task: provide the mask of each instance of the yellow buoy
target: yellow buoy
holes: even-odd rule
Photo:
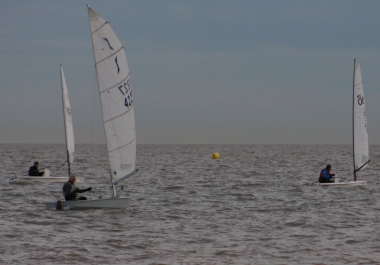
[[[212,159],[219,159],[219,157],[220,157],[218,152],[214,152],[212,156]]]

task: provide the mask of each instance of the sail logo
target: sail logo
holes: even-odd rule
[[[364,103],[364,97],[360,95],[357,96],[358,102],[359,105],[363,105]]]
[[[121,92],[124,97],[124,106],[129,107],[127,108],[131,107],[132,103],[133,103],[132,94],[131,86],[130,82],[130,78],[128,76],[128,78],[124,84],[118,86],[119,91]]]
[[[70,108],[66,108],[66,111],[69,116],[71,116],[71,109]]]
[[[115,61],[118,71],[118,75],[120,71],[120,68],[117,61],[117,57],[116,56]]]
[[[114,50],[112,46],[110,44],[108,39],[107,38],[103,38],[107,43],[110,49],[113,50]]]

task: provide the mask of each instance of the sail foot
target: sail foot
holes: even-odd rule
[[[134,174],[134,173],[138,172],[138,169],[136,169],[127,175],[118,179],[117,180],[112,182],[112,185],[117,185],[118,182],[119,184],[119,182],[128,178]]]

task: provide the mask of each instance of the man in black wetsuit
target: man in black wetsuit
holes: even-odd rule
[[[73,175],[72,174],[69,178],[69,181],[64,184],[62,191],[66,201],[71,200],[87,200],[87,198],[83,196],[84,197],[78,197],[77,199],[77,193],[81,193],[92,190],[92,187],[90,187],[86,189],[80,189],[75,186],[76,177]]]
[[[35,164],[29,168],[29,170],[28,175],[31,176],[43,176],[44,172],[45,171],[39,171],[38,166],[39,168],[39,162],[37,161],[33,163]]]

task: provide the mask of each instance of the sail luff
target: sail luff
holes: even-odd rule
[[[60,65],[61,80],[62,98],[63,109],[64,127],[65,134],[66,150],[67,159],[68,167],[68,174],[70,177],[71,171],[71,164],[73,163],[74,157],[75,147],[74,138],[71,109],[68,93],[67,86],[64,74],[62,65]]]
[[[90,29],[90,33],[92,42],[93,54],[95,64],[95,68],[97,77],[97,81],[98,91],[100,91],[99,82],[99,78],[97,68],[96,58],[95,54],[95,50],[93,36],[94,32],[93,34],[92,29],[90,15],[90,9],[89,4],[87,4],[88,12],[89,21]],[[111,168],[109,173],[110,175],[110,179],[112,183],[112,172]],[[103,125],[104,133],[106,136],[106,131],[104,126]],[[113,195],[116,196],[116,191],[113,191]],[[104,116],[102,111],[102,118],[104,122]],[[108,150],[108,143],[106,140],[107,148]]]

